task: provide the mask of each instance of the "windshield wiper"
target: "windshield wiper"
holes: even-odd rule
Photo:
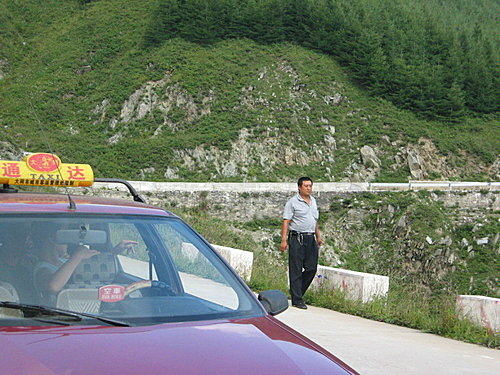
[[[33,305],[7,301],[0,301],[0,307],[10,308],[19,310],[26,314],[25,317],[33,318],[37,318],[41,316],[45,316],[56,317],[56,316],[63,317],[60,321],[62,322],[67,321],[82,321],[82,317],[94,319],[115,326],[131,326],[128,323],[97,315],[56,308],[48,306]],[[38,319],[36,320],[45,321],[44,319]],[[45,320],[48,322],[54,322],[50,320]]]

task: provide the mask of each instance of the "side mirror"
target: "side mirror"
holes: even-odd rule
[[[288,300],[286,296],[282,291],[278,290],[268,290],[262,292],[258,294],[258,299],[264,307],[267,312],[271,315],[276,315],[285,311],[288,307]]]

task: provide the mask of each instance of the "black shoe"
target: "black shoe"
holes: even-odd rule
[[[307,309],[307,305],[306,304],[302,302],[303,303],[292,304],[292,306],[297,308],[305,310]]]

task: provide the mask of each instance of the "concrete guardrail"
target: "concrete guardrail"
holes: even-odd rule
[[[459,295],[456,300],[456,310],[459,317],[463,319],[467,319],[480,326],[487,328],[488,330],[497,334],[500,333],[500,299],[482,296],[472,295]]]
[[[222,246],[212,244],[212,246],[237,272],[246,282],[249,282],[251,278],[253,263],[253,253],[248,251]]]
[[[343,290],[348,298],[368,302],[376,298],[385,296],[389,288],[389,277],[323,266],[318,266],[318,271],[311,288],[326,288]],[[216,245],[212,245],[238,273],[246,282],[250,281],[253,263],[253,254],[252,252]]]
[[[411,180],[406,183],[382,183],[360,182],[318,182],[314,184],[314,189],[316,193],[327,192],[360,192],[426,190],[457,191],[468,191],[472,190],[477,191],[483,190],[488,191],[500,190],[500,182],[472,182],[438,181],[413,181]],[[189,191],[187,192],[204,191],[249,192],[287,192],[296,191],[296,182],[282,183],[257,182],[235,183],[191,182],[160,182],[138,181],[129,181],[139,193],[147,192],[151,193],[160,192]],[[96,188],[106,188],[122,190],[127,190],[124,186],[114,183],[100,183],[93,186]]]
[[[323,266],[318,266],[318,270],[315,278],[312,284],[312,289],[322,289],[320,288],[337,289],[343,291],[348,299],[360,300],[364,303],[369,302],[377,298],[386,296],[389,289],[389,277],[373,274],[353,271],[342,269]]]

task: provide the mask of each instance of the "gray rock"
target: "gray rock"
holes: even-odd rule
[[[396,224],[393,229],[393,233],[397,235],[403,232],[404,230],[407,226],[407,219],[406,215],[402,215]]]
[[[335,106],[339,106],[342,102],[344,99],[344,98],[340,93],[336,93],[332,96],[324,96],[323,99],[326,104]]]
[[[119,142],[119,140],[123,138],[123,135],[121,133],[117,133],[108,139],[108,143],[111,144],[115,144]]]
[[[237,174],[237,167],[235,163],[231,161],[225,165],[222,170],[222,174],[227,177],[236,176]]]
[[[476,241],[478,245],[484,245],[488,244],[489,240],[489,238],[488,237],[485,237],[481,238],[476,240],[478,241]]]
[[[375,152],[372,147],[365,145],[360,149],[363,165],[368,168],[379,169],[380,167],[380,159],[376,156]]]
[[[155,172],[155,168],[153,167],[146,167],[148,168],[140,169],[140,172],[139,170],[141,180],[146,180],[147,176],[152,174]]]
[[[179,178],[178,173],[177,175],[178,169],[176,168],[172,168],[168,167],[164,175],[165,178],[168,179],[177,179]]]
[[[421,160],[419,154],[413,151],[409,151],[407,157],[408,167],[409,167],[412,178],[417,179],[421,179],[424,177],[424,173]]]
[[[5,69],[8,65],[8,60],[6,59],[0,59],[0,80],[1,80],[5,78],[5,73],[4,71]]]
[[[438,243],[438,244],[443,245],[450,246],[452,243],[452,241],[450,237],[448,236],[444,237],[446,238],[441,238],[439,242]]]
[[[472,232],[476,232],[482,228],[483,226],[484,225],[480,223],[476,223],[478,224],[475,224],[472,230]]]
[[[26,155],[29,154],[21,149],[17,149],[15,146],[8,142],[4,141],[0,141],[0,160],[11,160],[15,161],[20,160]]]
[[[336,150],[337,148],[337,146],[336,141],[334,137],[330,135],[326,135],[324,138],[324,141],[327,147],[332,150]]]

